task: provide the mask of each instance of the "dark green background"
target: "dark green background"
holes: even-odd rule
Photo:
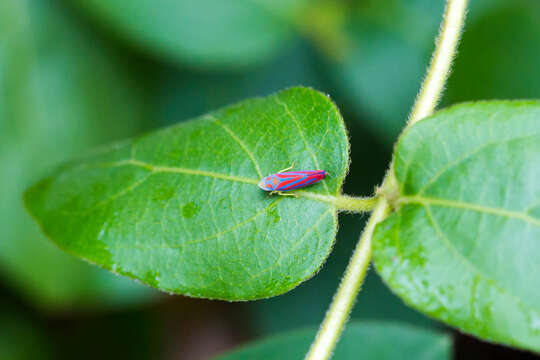
[[[199,300],[162,294],[108,274],[61,253],[44,238],[23,210],[18,196],[29,183],[43,175],[54,164],[97,145],[182,121],[244,98],[264,95],[294,85],[307,85],[330,95],[339,107],[347,125],[351,143],[351,169],[343,190],[348,194],[369,195],[384,175],[394,141],[412,104],[430,56],[444,4],[442,0],[403,0],[327,2],[275,1],[269,10],[225,11],[213,1],[200,2],[180,29],[167,24],[167,11],[104,10],[103,1],[49,0],[3,0],[0,4],[0,164],[1,168],[0,243],[0,359],[97,359],[203,359],[259,336],[320,324],[366,218],[341,214],[337,243],[325,266],[315,277],[283,296],[245,304]],[[540,98],[540,2],[533,0],[491,1],[473,0],[462,42],[442,105],[477,99]],[[356,319],[383,319],[436,328],[443,327],[407,307],[384,286],[372,270],[351,316]],[[454,332],[455,359],[502,358],[536,358],[531,354],[491,345]],[[174,1],[155,1],[166,10]]]

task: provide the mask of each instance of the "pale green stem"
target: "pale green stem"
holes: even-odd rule
[[[329,358],[333,350],[347,319],[356,297],[365,277],[371,257],[371,240],[375,225],[385,217],[389,208],[385,199],[381,198],[378,202],[369,220],[357,245],[338,290],[328,311],[317,336],[311,347],[309,352],[306,357],[307,360],[321,360]]]
[[[357,213],[362,212],[368,212],[374,209],[378,201],[377,197],[365,197],[367,198],[359,197],[354,197],[343,195],[336,198],[335,204],[338,210]]]
[[[333,205],[340,211],[352,212],[356,213],[367,212],[371,211],[375,206],[377,202],[377,197],[369,197],[365,198],[361,197],[355,197],[344,195],[337,196],[323,195],[306,191],[297,191],[296,193],[301,197],[322,202],[325,202]]]
[[[317,335],[305,359],[310,360],[324,360],[329,359],[336,345],[365,276],[371,257],[371,245],[373,232],[376,225],[385,218],[391,209],[386,196],[395,194],[397,185],[392,163],[381,187],[383,196],[378,199],[370,218],[354,252],[341,283]],[[410,126],[433,112],[443,90],[457,46],[465,16],[467,0],[448,0],[435,51],[425,79],[410,116],[407,126]]]
[[[439,100],[446,82],[457,47],[466,14],[467,0],[448,0],[439,36],[436,42],[436,48],[431,60],[431,62],[422,86],[409,117],[408,126],[432,114]]]

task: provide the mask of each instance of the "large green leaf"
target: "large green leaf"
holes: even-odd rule
[[[284,46],[295,34],[293,24],[294,20],[304,7],[306,0],[244,0],[240,1],[204,0],[193,1],[187,0],[133,0],[128,2],[103,0],[72,0],[87,10],[110,27],[136,43],[161,55],[196,66],[207,67],[239,67],[249,64],[253,64],[265,59]]]
[[[343,333],[332,357],[333,360],[364,359],[391,360],[402,359],[404,353],[409,358],[413,358],[417,360],[438,360],[451,359],[451,340],[449,336],[441,333],[395,323],[373,322],[364,322],[349,324]],[[275,337],[252,344],[218,358],[220,360],[239,360],[243,359],[274,360],[295,360],[304,358],[316,334],[317,329],[309,329]]]
[[[308,88],[293,88],[268,97],[245,101],[182,124],[106,148],[84,159],[68,164],[34,186],[25,195],[26,204],[47,235],[62,248],[112,271],[132,277],[163,290],[199,297],[235,300],[269,297],[287,291],[314,274],[328,255],[335,237],[337,228],[336,208],[329,203],[312,200],[315,196],[339,194],[348,163],[348,143],[343,123],[336,107],[326,96]],[[294,161],[298,169],[324,169],[331,175],[298,199],[267,195],[256,186],[260,178],[283,168]]]
[[[0,179],[0,267],[5,281],[23,290],[26,298],[40,305],[58,307],[104,303],[122,303],[138,301],[147,292],[143,287],[94,268],[65,254],[45,239],[24,209],[22,202],[22,191],[43,174],[43,170],[60,160],[65,159],[88,147],[123,136],[133,135],[141,126],[142,111],[139,91],[118,60],[114,58],[105,46],[93,36],[81,30],[64,9],[55,2],[34,0],[30,1],[4,0],[0,2],[0,103],[0,165],[2,175]]]
[[[540,101],[494,101],[465,104],[442,111],[415,125],[402,136],[395,150],[395,173],[399,186],[399,195],[393,204],[400,208],[377,227],[374,236],[376,268],[391,288],[410,305],[430,315],[462,330],[488,340],[540,351],[540,282],[536,275],[540,270],[540,124]]]

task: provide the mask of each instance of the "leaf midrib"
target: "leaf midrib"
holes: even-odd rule
[[[144,245],[126,245],[122,246],[116,245],[117,246],[109,245],[106,247],[109,249],[134,249],[134,248],[146,250],[173,249],[182,248],[186,246],[198,244],[213,239],[220,237],[226,234],[230,233],[239,228],[247,224],[253,222],[257,218],[262,215],[267,213],[279,203],[283,198],[279,198],[268,205],[264,208],[258,211],[253,215],[241,221],[236,223],[232,226],[226,229],[198,239],[189,240],[179,244],[161,244],[158,246],[154,244]]]
[[[399,199],[397,203],[416,203],[424,206],[429,205],[435,205],[453,208],[468,210],[495,215],[498,216],[518,219],[536,226],[540,226],[540,219],[535,218],[525,213],[521,212],[492,207],[471,203],[451,200],[424,196],[406,196]]]
[[[210,114],[208,115],[213,122],[225,130],[232,138],[246,153],[250,159],[253,164],[258,176],[262,179],[263,175],[258,162],[257,162],[253,153],[249,149],[246,145],[230,128],[216,118]]]
[[[244,183],[253,185],[257,185],[260,180],[234,175],[223,174],[209,171],[193,169],[181,167],[175,167],[155,165],[142,161],[134,159],[127,159],[110,162],[85,164],[81,167],[96,167],[111,168],[125,166],[134,166],[143,168],[153,173],[158,173],[163,172],[193,175],[196,176],[204,176],[212,178]],[[299,196],[311,200],[333,205],[336,206],[339,196],[321,194],[304,190],[294,192]]]

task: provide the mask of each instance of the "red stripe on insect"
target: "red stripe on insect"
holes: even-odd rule
[[[262,190],[280,193],[281,192],[290,191],[314,184],[324,179],[327,174],[325,170],[313,170],[291,171],[289,167],[283,171],[267,176],[260,181],[258,185]]]

